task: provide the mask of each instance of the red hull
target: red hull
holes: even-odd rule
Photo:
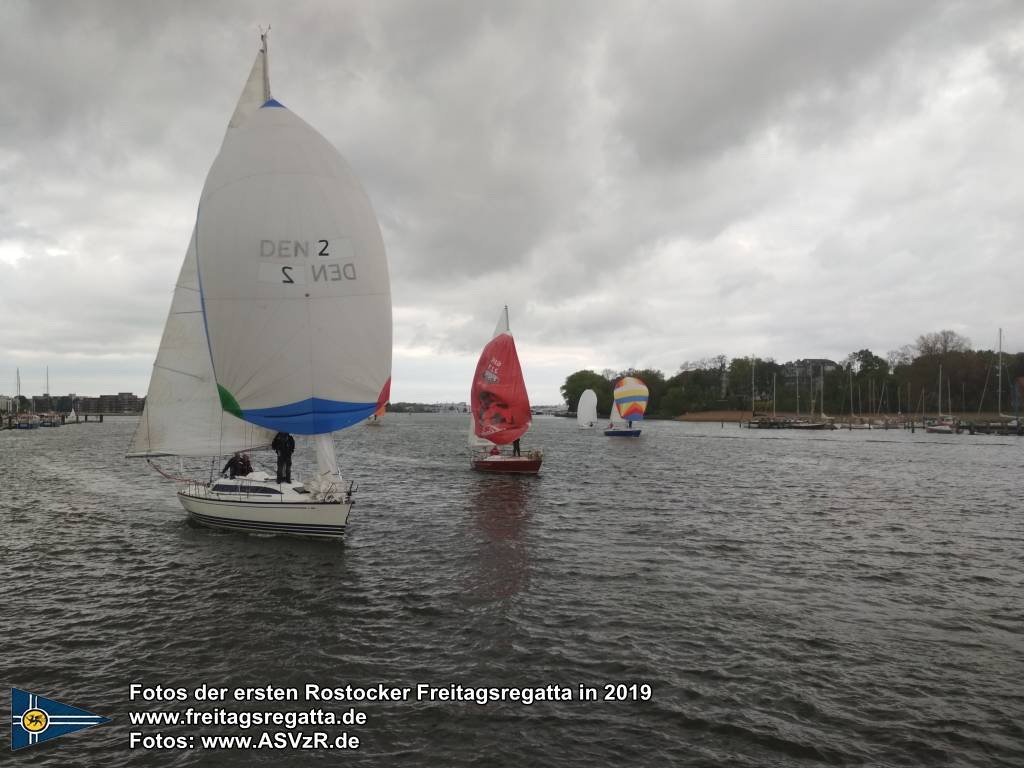
[[[543,460],[539,458],[513,457],[503,457],[499,459],[473,459],[472,468],[477,471],[493,473],[538,474]]]

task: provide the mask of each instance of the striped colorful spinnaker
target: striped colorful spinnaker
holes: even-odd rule
[[[649,390],[642,380],[629,376],[621,378],[616,384],[614,391],[614,399],[615,407],[622,419],[626,421],[638,421],[643,419],[649,397]]]

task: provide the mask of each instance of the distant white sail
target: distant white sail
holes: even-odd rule
[[[577,421],[578,425],[582,430],[597,425],[597,396],[593,389],[587,389],[581,394],[577,407]]]

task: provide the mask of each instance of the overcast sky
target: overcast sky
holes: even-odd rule
[[[1024,350],[1024,303],[1021,299],[1024,195],[1024,3],[989,1],[569,2],[565,0],[472,2],[23,2],[0,0],[0,329],[0,393],[13,393],[18,366],[24,395],[42,393],[48,365],[53,394],[145,393],[174,284],[194,223],[198,197],[258,47],[258,26],[270,25],[271,84],[275,97],[325,135],[357,171],[377,211],[390,261],[394,309],[393,401],[466,400],[477,355],[506,303],[533,403],[556,403],[565,375],[582,368],[656,367],[671,375],[684,362],[714,355],[840,358],[865,347],[882,356],[928,332],[952,328],[980,348],[995,348],[999,326],[1009,351]]]

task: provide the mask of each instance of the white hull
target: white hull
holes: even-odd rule
[[[210,527],[244,532],[326,538],[339,538],[343,536],[352,505],[351,499],[314,502],[307,493],[300,492],[301,486],[263,482],[250,482],[242,484],[248,491],[217,491],[230,486],[236,486],[236,481],[220,480],[211,485],[192,483],[178,492],[179,501],[195,522]]]

